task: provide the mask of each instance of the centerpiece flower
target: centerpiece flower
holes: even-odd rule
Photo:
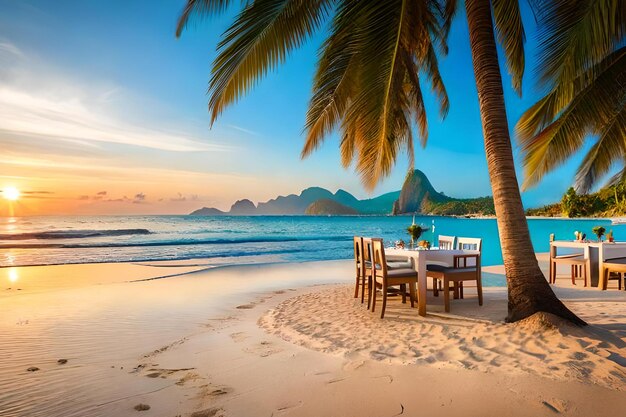
[[[598,237],[598,241],[600,242],[602,241],[602,237],[604,234],[606,230],[604,227],[600,226],[596,226],[592,228],[592,232]]]
[[[407,232],[408,232],[411,238],[411,247],[415,247],[415,243],[420,237],[424,230],[420,225],[415,224],[415,217],[413,217],[413,221],[411,225],[407,228]]]

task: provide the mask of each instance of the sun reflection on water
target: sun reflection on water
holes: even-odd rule
[[[15,283],[19,278],[19,274],[17,268],[9,268],[8,273],[8,278],[11,283]]]

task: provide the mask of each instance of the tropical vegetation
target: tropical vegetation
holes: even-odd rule
[[[606,187],[594,193],[584,194],[580,194],[571,186],[563,196],[560,202],[555,203],[538,208],[529,209],[525,212],[530,216],[569,217],[613,217],[626,216],[626,185],[622,183],[612,186]]]
[[[471,215],[484,216],[495,216],[495,211],[494,202],[492,197],[477,197],[479,198],[467,199],[452,199],[448,201],[440,203],[432,203],[427,205],[423,208],[423,212],[433,215],[452,216],[467,216]]]
[[[209,85],[209,105],[213,122],[228,104],[232,104],[264,75],[286,59],[290,51],[298,47],[313,33],[330,21],[328,35],[321,47],[306,123],[306,141],[301,155],[306,156],[318,148],[331,132],[338,130],[341,136],[340,149],[343,165],[348,168],[354,163],[366,187],[371,189],[390,172],[399,154],[404,150],[413,164],[413,124],[417,125],[418,139],[424,147],[427,137],[427,125],[421,83],[428,82],[438,98],[441,117],[446,115],[449,105],[445,88],[438,69],[438,57],[447,53],[447,35],[459,2],[455,0],[256,0],[247,2],[220,42]],[[556,298],[541,271],[535,258],[525,217],[516,175],[508,126],[496,39],[500,42],[514,89],[520,93],[525,63],[523,46],[525,37],[518,1],[512,0],[466,0],[464,4],[484,135],[484,141],[509,291],[509,321],[516,321],[539,311],[551,312],[579,324],[583,323]],[[221,12],[234,2],[227,0],[189,0],[176,29],[179,36],[192,15],[205,16]],[[533,4],[551,3],[547,1],[534,0]]]

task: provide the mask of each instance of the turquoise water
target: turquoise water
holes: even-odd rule
[[[352,236],[357,235],[381,237],[390,244],[399,239],[410,241],[406,229],[411,223],[412,217],[370,216],[256,216],[234,217],[206,216],[66,216],[52,217],[0,218],[0,266],[38,265],[71,263],[175,260],[207,258],[216,264],[312,261],[348,258],[352,256]],[[432,241],[440,234],[483,238],[483,265],[501,265],[502,260],[495,219],[469,219],[427,216],[415,218],[416,222],[426,227],[435,226],[435,234],[426,231],[421,238]],[[535,252],[547,252],[549,247],[549,233],[555,233],[557,239],[573,239],[575,229],[584,232],[591,238],[593,226],[600,225],[613,230],[616,240],[626,240],[626,225],[612,226],[608,220],[531,219],[529,225]]]

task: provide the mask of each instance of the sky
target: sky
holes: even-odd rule
[[[113,214],[184,214],[203,206],[227,210],[234,201],[245,197],[255,202],[298,192],[309,186],[322,186],[334,192],[341,187],[361,199],[400,189],[408,167],[406,156],[401,156],[391,174],[372,192],[365,191],[355,170],[341,168],[337,134],[327,137],[323,147],[309,158],[300,160],[304,122],[318,50],[325,33],[320,32],[221,116],[211,128],[206,93],[211,66],[220,36],[234,16],[235,9],[220,17],[193,24],[176,40],[174,26],[186,1],[100,0],[0,0],[0,188],[17,187],[23,195],[16,203],[0,199],[0,215]],[[449,38],[450,54],[440,60],[440,69],[450,97],[450,112],[443,122],[432,97],[426,97],[430,137],[424,150],[417,145],[415,167],[424,171],[436,189],[454,197],[464,198],[491,195],[464,12],[460,9]],[[534,87],[533,67],[536,50],[532,15],[525,9],[527,66],[522,99],[514,95],[504,66],[505,97],[511,130],[522,112],[540,97]],[[535,207],[559,200],[572,181],[582,155],[578,155],[523,195],[524,206]],[[517,167],[522,164],[515,148]]]

